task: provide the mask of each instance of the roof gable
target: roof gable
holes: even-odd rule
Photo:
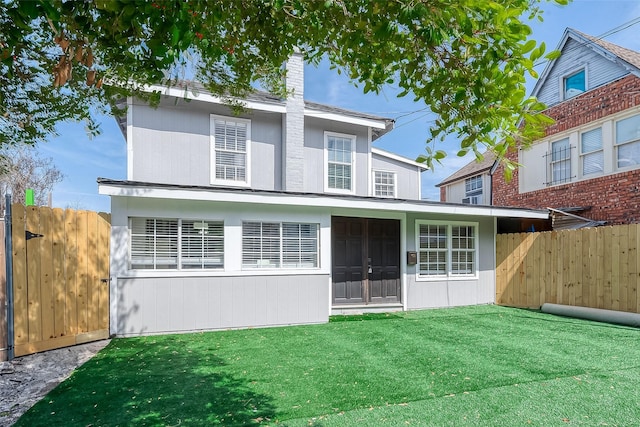
[[[640,53],[583,33],[568,27],[556,49],[560,51],[562,55],[548,63],[535,85],[531,95],[550,106],[563,100],[560,96],[560,87],[561,81],[560,77],[578,69],[591,66],[592,70],[586,70],[590,81],[587,87],[587,91],[608,83],[631,73],[640,77]]]

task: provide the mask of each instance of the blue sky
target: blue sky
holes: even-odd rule
[[[103,117],[101,126],[104,133],[93,139],[88,138],[82,125],[72,123],[59,126],[60,135],[37,147],[43,156],[53,158],[53,162],[65,175],[64,181],[55,187],[52,198],[55,207],[110,211],[109,197],[97,195],[96,177],[126,179],[126,148],[125,141],[113,118]],[[413,102],[412,97],[396,98],[397,88],[388,87],[379,95],[369,94],[365,95],[345,78],[324,64],[317,68],[310,66],[305,67],[305,99],[326,104],[396,119],[396,127],[393,131],[376,141],[375,146],[413,159],[424,152],[429,126],[434,116],[422,111],[424,104]],[[640,16],[640,0],[574,0],[570,5],[561,7],[551,3],[544,5],[544,22],[529,22],[533,30],[533,38],[539,42],[544,41],[550,51],[556,47],[566,27],[571,27],[593,36],[599,36]],[[451,137],[439,147],[450,154],[434,172],[426,171],[422,175],[423,197],[438,201],[439,191],[433,186],[470,161],[471,157],[459,158],[455,154],[458,150],[457,141]],[[640,23],[636,23],[603,39],[640,52]],[[535,83],[531,78],[528,85],[530,91]]]

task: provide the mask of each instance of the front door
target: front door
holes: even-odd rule
[[[337,305],[342,304],[383,304],[400,302],[400,221],[392,220],[340,217],[332,217],[332,259],[333,303]]]

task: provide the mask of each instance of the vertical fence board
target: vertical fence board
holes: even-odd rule
[[[109,303],[109,267],[110,261],[109,256],[103,256],[110,253],[110,239],[111,219],[109,214],[100,213],[98,220],[98,249],[101,255],[98,258],[98,273],[101,280],[100,284],[99,309],[99,328],[109,331],[109,312],[110,308]]]
[[[64,225],[65,227],[64,217],[64,213],[62,209],[57,208],[52,210],[52,228],[50,232],[52,240],[53,289],[53,298],[55,307],[54,322],[54,336],[59,337],[66,336],[68,329],[65,318],[66,306],[66,291],[65,260],[64,256],[65,250]]]
[[[613,269],[611,257],[605,255],[603,262],[603,309],[612,309],[612,279]],[[605,227],[602,229],[603,233],[603,249],[613,251],[613,240],[612,227]]]
[[[89,331],[98,329],[99,321],[99,301],[100,283],[98,275],[98,269],[97,260],[99,255],[97,242],[98,236],[98,217],[96,212],[86,212],[87,216],[87,252],[88,256],[87,263],[87,306],[85,309],[87,312],[87,327]],[[92,309],[93,308],[98,308],[98,310]]]
[[[598,283],[596,279],[597,271],[597,247],[596,243],[597,239],[597,228],[590,228],[588,234],[588,242],[587,246],[588,252],[588,258],[587,262],[589,271],[587,293],[588,291],[588,307],[597,307],[597,287]]]
[[[55,311],[54,306],[53,277],[52,240],[52,213],[50,208],[39,208],[38,211],[40,218],[40,227],[38,232],[43,236],[35,240],[39,244],[40,258],[40,276],[41,298],[41,310],[40,314],[42,326],[42,340],[53,339],[55,336],[54,328],[55,324],[54,315]]]
[[[66,297],[65,316],[68,327],[67,335],[75,335],[79,333],[78,328],[77,307],[77,278],[76,280],[78,266],[77,261],[78,254],[77,237],[76,211],[68,209],[65,212],[65,254],[66,276]]]
[[[619,259],[621,247],[620,236],[620,229],[617,227],[611,227],[612,233],[612,242],[611,251],[616,254],[611,263],[611,309],[614,310],[619,310],[620,302],[620,264]]]
[[[39,260],[40,256],[40,242],[36,239],[31,239],[26,241],[27,251],[27,287],[28,309],[28,334],[30,342],[42,341],[41,293],[40,282],[41,277]],[[40,229],[39,224],[39,215],[36,206],[29,206],[26,210],[26,229],[32,232],[39,233]]]
[[[14,305],[14,345],[27,343],[29,338],[28,321],[27,269],[26,256],[25,224],[26,214],[25,207],[21,205],[13,204],[12,209],[13,273]]]
[[[605,284],[605,252],[604,229],[599,226],[596,233],[596,249],[597,253],[596,258],[596,293],[597,291],[596,300],[596,308],[605,308],[605,298],[604,294]]]
[[[628,258],[628,266],[626,279],[628,284],[627,291],[627,302],[625,311],[633,312],[636,308],[637,290],[637,284],[635,280],[637,273],[637,250],[636,227],[628,226],[627,232],[628,240],[628,250],[627,254]]]
[[[629,237],[629,225],[622,225],[618,227],[620,242],[620,252],[618,260],[619,264],[619,310],[627,310],[628,282],[628,275],[629,267],[628,263]]]
[[[87,234],[88,230],[87,221],[88,219],[85,211],[78,211],[76,220],[77,228],[77,273],[76,277],[77,283],[77,296],[76,305],[78,324],[78,333],[84,333],[88,331],[87,307],[88,307],[88,259]]]
[[[558,303],[558,297],[557,282],[558,284],[559,259],[558,254],[559,254],[557,238],[557,233],[550,233],[548,254],[550,261],[551,259],[550,265],[549,280],[548,284],[549,288],[549,297],[548,302]]]

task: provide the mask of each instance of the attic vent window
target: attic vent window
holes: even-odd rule
[[[576,96],[580,94],[585,92],[586,88],[585,70],[583,69],[564,78],[564,98],[565,100]]]

